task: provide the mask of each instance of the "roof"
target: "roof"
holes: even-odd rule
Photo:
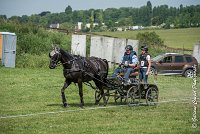
[[[7,32],[0,32],[0,34],[7,35],[17,35],[15,33]]]
[[[187,56],[191,56],[191,54],[187,54],[175,53],[164,53],[164,55],[182,55]]]
[[[164,53],[165,55],[169,55],[169,54],[173,55],[180,54],[178,53]]]

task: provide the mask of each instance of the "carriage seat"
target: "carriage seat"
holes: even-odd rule
[[[138,71],[134,71],[136,72],[132,72],[129,77],[132,78],[136,78],[137,75],[138,77],[139,73]]]
[[[139,71],[138,70],[133,72],[129,75],[129,78],[135,78],[139,75]],[[122,77],[124,76],[124,73],[122,73],[118,74]]]

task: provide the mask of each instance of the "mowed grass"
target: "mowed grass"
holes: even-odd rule
[[[98,34],[102,35],[106,35],[115,37],[124,38],[132,39],[136,39],[136,36],[140,31],[141,33],[146,32],[151,32],[155,31],[161,38],[162,39],[164,40],[164,44],[168,46],[168,47],[177,48],[183,48],[183,47],[187,49],[191,49],[192,50],[194,45],[197,44],[199,44],[200,40],[200,28],[185,28],[183,29],[172,29],[150,30],[138,30],[134,31],[118,32],[99,32]]]
[[[101,106],[94,106],[94,91],[91,87],[84,86],[84,95],[85,105],[84,109],[79,108],[79,98],[77,86],[73,84],[65,91],[70,106],[67,108],[63,108],[61,101],[60,90],[63,85],[64,80],[62,74],[62,69],[58,68],[54,70],[46,69],[18,69],[0,68],[0,117],[14,115],[12,116],[21,115],[34,114],[26,117],[6,118],[0,118],[0,133],[11,133],[15,134],[22,133],[55,133],[72,134],[70,133],[81,134],[85,133],[94,134],[96,133],[101,134],[118,134],[125,133],[129,134],[138,133],[200,133],[200,124],[198,121],[198,127],[195,129],[192,128],[192,121],[193,107],[192,100],[163,103],[159,104],[157,107],[149,106],[138,106],[134,107],[122,106],[115,104],[112,98],[110,98],[108,106],[102,109]],[[188,79],[180,76],[158,76],[158,81],[157,81],[160,94],[159,100],[160,102],[168,100],[179,100],[192,97],[192,79]],[[197,91],[200,95],[200,87],[199,83],[200,79],[198,76],[197,81]],[[197,119],[200,120],[200,114],[199,116],[200,106],[198,102],[197,113]],[[153,77],[150,77],[150,82],[153,83]],[[38,113],[45,113],[47,114],[36,114]],[[49,112],[56,112],[54,113],[48,113]],[[109,107],[111,106],[117,106],[115,107]],[[96,109],[90,109],[92,108],[98,108]]]

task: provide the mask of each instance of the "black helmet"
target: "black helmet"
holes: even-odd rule
[[[141,46],[141,50],[146,51],[144,52],[148,52],[148,47],[146,46]]]
[[[124,48],[127,50],[131,50],[132,52],[133,48],[131,45],[128,45]]]

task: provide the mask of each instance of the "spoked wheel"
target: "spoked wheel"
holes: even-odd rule
[[[126,103],[126,97],[125,97],[121,94],[119,92],[115,92],[114,98],[115,102],[115,103],[119,103],[118,102],[122,104],[125,103]]]
[[[120,97],[120,95],[116,90],[114,93],[114,100],[116,104],[119,99]]]
[[[154,86],[149,87],[146,93],[146,101],[147,105],[153,106],[157,105],[158,101],[159,92],[157,86],[154,85]]]
[[[96,89],[95,94],[95,104],[98,104],[103,96],[101,95],[101,91],[98,89]]]
[[[107,104],[110,96],[108,88],[107,90],[104,90],[104,95],[102,96],[106,98],[105,99],[104,105],[108,105]]]
[[[109,90],[107,89],[108,90],[104,90],[104,94],[102,95],[101,91],[98,89],[96,89],[95,94],[95,104],[99,104],[99,103],[103,97],[104,98],[105,98],[104,106],[105,105],[108,103],[109,97]],[[103,99],[103,101],[104,101],[104,100]]]
[[[139,88],[137,86],[133,86],[128,90],[127,94],[126,101],[128,104],[139,104],[140,102],[141,97]]]

